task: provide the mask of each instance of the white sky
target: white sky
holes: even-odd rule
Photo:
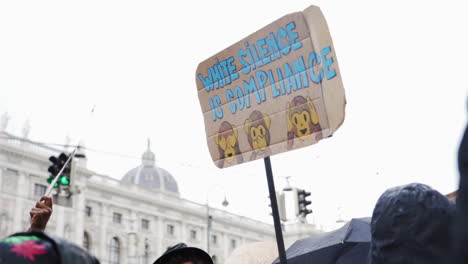
[[[210,193],[210,205],[219,204],[225,191],[230,202],[229,211],[270,222],[267,184],[262,160],[220,170],[213,165],[206,144],[203,119],[196,92],[195,71],[198,63],[282,16],[303,9],[312,4],[320,6],[327,20],[333,40],[348,101],[345,122],[332,138],[324,140],[313,146],[271,157],[277,188],[284,187],[284,176],[292,176],[291,183],[312,192],[312,206],[317,223],[326,228],[331,228],[337,217],[337,207],[342,205],[344,218],[370,216],[375,203],[382,192],[389,187],[412,182],[425,182],[445,194],[457,189],[456,152],[466,120],[468,41],[466,30],[468,23],[466,1],[287,1],[260,0],[222,1],[217,0],[181,1],[10,1],[0,1],[0,113],[7,111],[13,116],[8,131],[18,134],[25,120],[31,120],[31,138],[40,141],[62,143],[68,133],[75,142],[83,137],[87,147],[139,157],[146,148],[146,138],[150,136],[158,164],[171,172],[178,181],[183,198],[205,203],[207,189],[216,190]],[[88,152],[90,169],[118,178],[140,163],[139,159]],[[94,116],[89,123],[88,113],[94,104],[97,108]]]

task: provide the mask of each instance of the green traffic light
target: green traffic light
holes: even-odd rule
[[[59,180],[60,182],[60,184],[65,185],[69,185],[70,183],[67,177],[65,176],[61,176]]]
[[[54,177],[49,177],[47,180],[47,181],[50,185],[54,179]],[[54,185],[54,188],[58,188],[59,185],[57,181]]]

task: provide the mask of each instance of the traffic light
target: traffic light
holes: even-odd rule
[[[60,184],[64,186],[68,186],[70,185],[71,169],[72,160],[71,159],[65,167],[62,174],[59,179]],[[63,165],[68,159],[70,157],[63,153],[60,154],[59,159],[63,161]]]
[[[62,153],[57,157],[53,156],[49,157],[49,161],[53,164],[49,166],[48,171],[50,175],[47,181],[50,184],[58,174],[65,164],[69,157],[69,156],[64,153]],[[54,185],[54,189],[59,187],[59,185],[68,186],[70,185],[71,167],[72,162],[70,161],[64,169],[61,176],[60,177]]]
[[[278,210],[280,218],[281,221],[286,222],[287,220],[285,204],[285,197],[284,193],[276,191],[276,196],[277,200]],[[271,203],[270,201],[269,207],[271,207]],[[272,213],[269,214],[272,215]]]
[[[299,216],[306,217],[307,215],[312,213],[312,210],[308,209],[307,206],[311,204],[311,201],[306,200],[307,197],[311,195],[311,193],[306,191],[302,189],[296,189],[297,197],[297,203],[296,212],[296,216]]]

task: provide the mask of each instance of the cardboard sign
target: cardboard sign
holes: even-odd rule
[[[279,19],[199,64],[196,73],[196,80],[199,98],[204,118],[208,145],[212,159],[218,167],[222,168],[307,146],[332,135],[344,121],[345,107],[346,101],[336,55],[325,19],[319,8],[314,5],[301,12],[293,13]]]

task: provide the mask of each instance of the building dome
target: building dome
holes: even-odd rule
[[[179,194],[178,185],[173,176],[166,170],[155,165],[155,154],[151,151],[150,146],[150,142],[148,138],[148,149],[143,153],[142,158],[142,164],[139,166],[128,171],[122,179],[121,182],[125,184],[134,184],[146,189],[153,190],[162,190],[174,193],[178,195]]]

